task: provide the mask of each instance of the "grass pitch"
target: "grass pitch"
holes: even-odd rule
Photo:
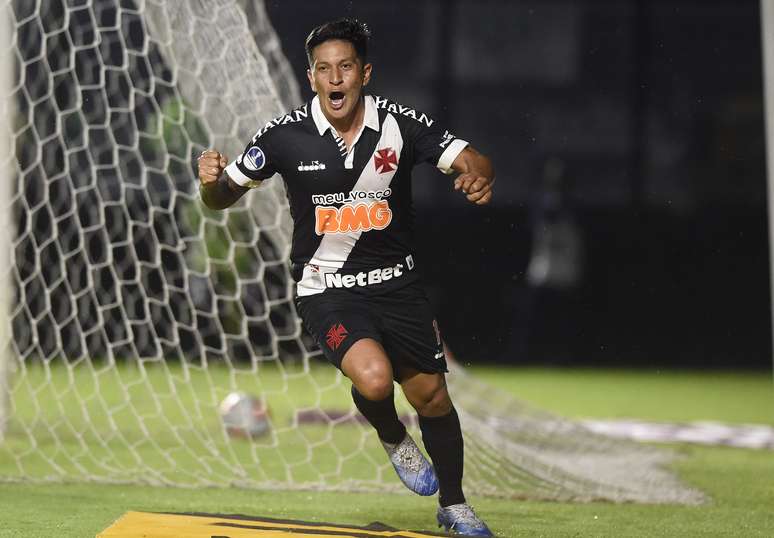
[[[435,500],[403,494],[357,494],[205,488],[189,489],[79,484],[33,484],[0,483],[0,537],[94,536],[127,510],[149,511],[231,513],[363,525],[377,520],[399,528],[434,530]],[[711,495],[712,503],[696,507],[597,503],[581,504],[473,498],[469,500],[499,536],[773,536],[774,528],[774,456],[773,452],[682,445],[677,448],[685,457],[676,464],[682,479]],[[624,417],[654,420],[685,421],[709,419],[729,422],[774,424],[774,394],[770,373],[624,372],[620,371],[478,368],[475,372],[492,383],[541,408],[572,417]],[[9,464],[0,460],[0,468]]]

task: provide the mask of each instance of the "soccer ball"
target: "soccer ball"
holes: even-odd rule
[[[232,392],[226,396],[220,405],[219,410],[222,423],[227,433],[232,437],[251,438],[262,436],[269,432],[270,426],[267,406],[263,400],[244,392]]]

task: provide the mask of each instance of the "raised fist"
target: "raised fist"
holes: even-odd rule
[[[209,149],[202,152],[198,159],[199,178],[202,185],[207,185],[216,182],[223,172],[228,163],[226,156],[213,149]]]

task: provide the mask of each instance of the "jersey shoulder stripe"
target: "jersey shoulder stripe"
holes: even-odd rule
[[[307,102],[295,109],[283,115],[273,119],[268,122],[256,132],[252,139],[252,143],[256,143],[262,136],[275,127],[296,124],[301,122],[309,117],[310,104]]]
[[[432,127],[435,121],[426,114],[415,109],[398,103],[383,97],[374,95],[373,98],[378,109],[383,109],[394,114],[410,118],[419,123],[427,127]]]

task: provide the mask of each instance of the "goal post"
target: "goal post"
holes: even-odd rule
[[[13,355],[11,347],[11,329],[10,325],[12,294],[12,269],[10,255],[12,242],[15,235],[15,227],[11,217],[12,203],[13,152],[12,148],[10,126],[14,111],[12,95],[12,50],[11,13],[8,5],[0,4],[0,444],[3,439],[7,421],[9,417],[10,379]]]
[[[6,398],[0,410],[0,481],[81,481],[196,487],[308,488],[355,491],[404,491],[371,427],[359,420],[342,373],[322,361],[296,314],[288,262],[292,226],[282,181],[273,177],[226,212],[204,208],[197,192],[196,156],[205,148],[215,147],[234,157],[255,130],[300,101],[297,84],[260,0],[153,0],[49,1],[0,0],[8,22],[2,49],[0,160],[3,175],[0,235],[0,391]],[[700,503],[701,494],[685,486],[666,468],[672,453],[597,435],[575,423],[533,409],[454,367],[447,378],[467,440],[465,491],[502,497]],[[232,391],[253,395],[268,407],[268,427],[258,437],[231,437],[218,414],[219,403]],[[409,404],[398,397],[399,411],[418,434]]]

